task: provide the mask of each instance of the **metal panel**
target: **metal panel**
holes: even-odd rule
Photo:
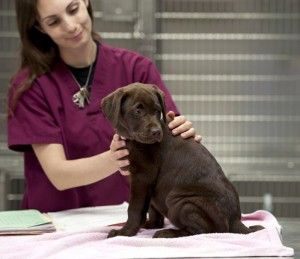
[[[210,149],[240,192],[243,212],[248,212],[264,207],[264,194],[271,194],[273,198],[273,211],[276,216],[300,217],[299,199],[299,182],[298,177],[294,182],[287,180],[300,175],[300,31],[300,4],[299,0],[145,0],[91,0],[95,14],[95,28],[100,34],[104,41],[115,46],[135,50],[154,59],[162,74],[164,80],[182,113],[192,120],[197,131],[203,135],[203,143]],[[18,64],[16,57],[19,46],[19,41],[14,20],[13,1],[3,0],[0,4],[0,94],[0,142],[1,146],[0,167],[9,169],[11,176],[8,186],[16,186],[16,190],[11,192],[7,190],[7,208],[17,208],[22,190],[21,179],[18,172],[22,172],[22,157],[6,150],[5,106],[8,81]]]
[[[6,196],[6,173],[2,170],[0,170],[0,211],[5,210],[6,208],[5,204],[6,200],[5,198]]]
[[[113,21],[132,20],[137,14],[137,1],[135,0],[127,0],[123,1],[115,0],[105,0],[97,1],[93,0],[93,5],[94,9],[99,11],[102,12],[102,18],[105,20],[109,21]]]
[[[164,79],[181,111],[193,122],[195,127],[204,137],[203,142],[214,154],[228,175],[236,174],[242,176],[238,182],[234,182],[241,194],[242,209],[246,211],[262,208],[264,192],[270,192],[276,198],[272,211],[279,216],[300,216],[299,208],[295,205],[299,203],[299,193],[295,192],[291,197],[286,198],[285,188],[295,188],[294,183],[282,181],[274,184],[270,172],[278,176],[283,174],[288,178],[291,173],[299,175],[300,165],[300,81],[299,73],[300,43],[300,2],[295,0],[247,0],[243,1],[201,0],[166,0],[158,2],[158,8],[155,16],[159,30],[153,37],[157,40],[160,47],[155,57],[158,63]],[[267,175],[267,180],[248,181],[247,175],[255,175]],[[249,188],[253,193],[243,192]]]
[[[6,200],[5,209],[8,210],[17,210],[21,208],[21,203],[23,196],[25,184],[23,175],[13,173],[9,173],[7,177],[6,192]]]

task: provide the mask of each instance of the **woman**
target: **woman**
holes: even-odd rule
[[[156,68],[150,60],[136,53],[127,50],[114,48],[101,43],[98,36],[93,30],[93,20],[91,3],[87,0],[15,0],[18,27],[22,44],[21,55],[22,61],[21,68],[12,81],[9,96],[8,145],[10,149],[24,152],[24,161],[26,185],[22,208],[34,208],[44,212],[62,210],[87,206],[118,204],[128,200],[129,187],[126,177],[117,172],[119,168],[130,164],[126,157],[129,151],[125,148],[125,141],[116,135],[100,110],[100,103],[102,98],[119,87],[135,82],[150,83],[155,84],[165,92],[167,109],[170,120],[169,126],[175,135],[180,134],[183,138],[194,137],[198,142],[201,137],[196,135],[191,123],[182,116],[173,117],[178,111]]]

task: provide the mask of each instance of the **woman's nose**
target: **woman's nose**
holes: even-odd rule
[[[66,17],[64,20],[64,26],[66,31],[71,33],[75,31],[76,31],[77,26],[74,20],[70,17]]]

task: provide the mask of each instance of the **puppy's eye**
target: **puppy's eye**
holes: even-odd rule
[[[158,119],[159,117],[159,120],[163,120],[163,114],[160,110],[156,110],[156,115]]]
[[[134,115],[137,116],[141,116],[143,114],[144,108],[142,104],[140,104],[135,108],[134,113]]]
[[[161,113],[162,114],[160,109],[155,109],[155,114],[159,117],[161,117]]]
[[[140,115],[141,113],[141,109],[136,109],[135,111],[135,115]]]
[[[139,106],[138,104],[136,108],[141,110],[145,107],[141,104],[139,104]]]

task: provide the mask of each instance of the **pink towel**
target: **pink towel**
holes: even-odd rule
[[[241,234],[222,233],[204,234],[171,239],[152,239],[151,237],[156,230],[149,230],[141,229],[137,236],[133,237],[118,237],[106,239],[107,234],[112,227],[100,227],[83,231],[62,231],[35,236],[12,236],[0,237],[0,259],[25,258],[33,259],[38,258],[74,258],[78,259],[82,258],[86,259],[91,258],[136,258],[205,257],[234,257],[257,256],[294,256],[294,249],[282,245],[280,237],[280,226],[274,216],[269,212],[260,210],[250,214],[243,214],[243,222],[247,225],[254,225],[259,224],[265,226],[265,229],[245,235]],[[173,227],[169,223],[167,227]]]

